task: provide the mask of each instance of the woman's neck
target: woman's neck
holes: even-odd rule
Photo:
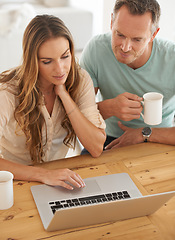
[[[46,96],[50,95],[53,95],[54,93],[54,86],[50,86],[48,87],[40,87],[40,89],[43,95],[45,96],[48,95]]]

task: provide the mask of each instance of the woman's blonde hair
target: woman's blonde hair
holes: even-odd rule
[[[17,80],[18,84],[18,90],[16,94],[18,104],[15,110],[14,115],[19,127],[24,133],[26,137],[26,144],[31,156],[33,163],[43,162],[44,153],[43,148],[47,141],[47,135],[46,138],[46,142],[43,143],[42,129],[45,124],[44,118],[39,109],[39,105],[42,104],[42,94],[39,87],[38,80],[39,69],[38,64],[38,52],[41,45],[50,38],[65,37],[69,42],[70,50],[72,58],[71,67],[68,77],[65,84],[67,90],[74,101],[76,102],[77,93],[79,88],[80,79],[79,72],[79,66],[75,60],[74,45],[72,35],[63,22],[63,21],[56,17],[51,15],[37,15],[27,26],[23,36],[23,57],[21,66],[18,67],[10,71],[7,71],[1,74],[0,81],[2,83],[13,82],[13,80]],[[63,142],[67,147],[75,147],[76,136],[68,117],[65,112],[65,116],[61,124],[63,128],[68,132]]]

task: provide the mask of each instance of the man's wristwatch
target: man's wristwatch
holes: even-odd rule
[[[151,128],[149,127],[145,127],[144,129],[143,127],[142,133],[144,141],[144,142],[148,142],[150,136],[152,132]]]

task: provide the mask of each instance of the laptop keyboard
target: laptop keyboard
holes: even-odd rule
[[[99,195],[90,196],[86,197],[77,198],[65,200],[55,201],[49,202],[49,204],[51,208],[53,213],[58,210],[61,209],[71,208],[73,207],[85,205],[89,205],[96,204],[104,202],[108,202],[118,200],[130,198],[130,196],[127,191],[119,191],[121,192],[116,192]]]

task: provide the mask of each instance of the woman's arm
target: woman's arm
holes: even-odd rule
[[[57,186],[61,186],[70,190],[73,190],[73,187],[68,184],[67,182],[71,183],[74,186],[78,188],[83,187],[85,186],[84,182],[80,176],[76,173],[68,169],[62,169],[50,170],[38,167],[32,166],[28,166],[16,163],[0,158],[0,170],[13,172],[14,178],[14,179],[18,180],[31,181],[35,181],[43,183],[49,185]]]
[[[82,144],[93,157],[99,157],[103,150],[103,146],[106,138],[106,135],[104,130],[97,127],[92,123],[82,114],[80,110],[76,104],[72,99],[66,89],[64,85],[58,85],[60,86],[55,86],[55,91],[58,96],[59,96],[64,106],[66,112],[68,116],[76,134]]]

